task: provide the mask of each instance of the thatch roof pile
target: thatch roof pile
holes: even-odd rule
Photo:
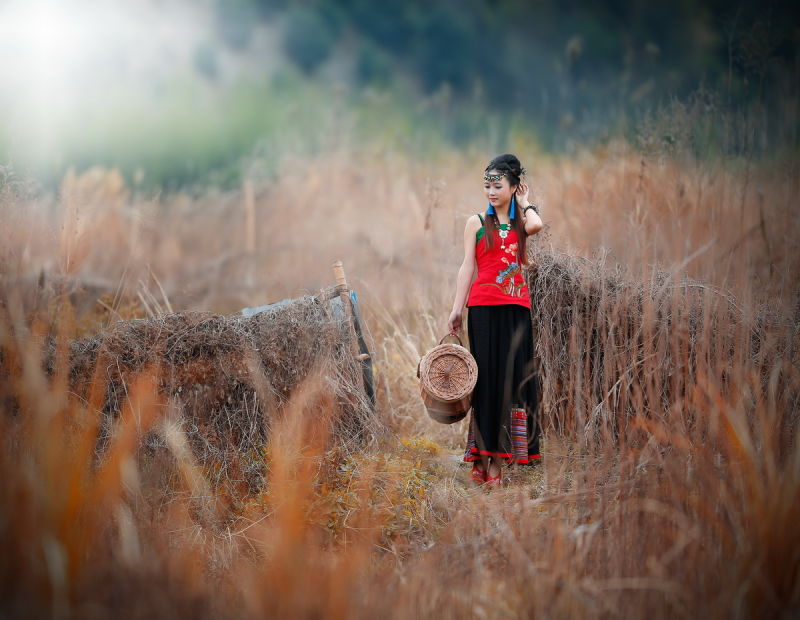
[[[157,367],[160,389],[177,407],[197,458],[204,462],[229,462],[231,454],[260,454],[265,444],[273,418],[286,406],[294,390],[311,375],[326,383],[324,389],[334,404],[331,441],[352,447],[370,440],[379,429],[361,382],[362,366],[352,353],[353,329],[344,312],[332,310],[331,301],[339,297],[336,287],[267,307],[255,314],[226,316],[201,312],[181,312],[150,319],[117,322],[98,335],[71,343],[70,380],[76,393],[86,396],[97,363],[100,380],[107,382],[103,410],[105,417],[104,433],[108,434],[125,398],[130,378],[145,369]],[[260,471],[250,471],[250,482],[258,482]],[[257,458],[252,468],[259,469]]]
[[[797,368],[800,361],[797,320],[770,306],[742,307],[733,296],[701,282],[675,276],[667,271],[654,270],[648,281],[628,275],[619,265],[609,266],[604,255],[591,259],[539,247],[529,249],[531,266],[526,271],[532,307],[535,346],[543,392],[542,424],[552,429],[589,439],[601,431],[616,437],[633,415],[661,416],[679,400],[687,397],[694,386],[708,378],[719,380],[725,386],[738,379],[734,370],[751,363],[765,385],[777,359]],[[688,405],[684,417],[688,429],[693,424]],[[784,394],[788,402],[796,402],[800,395]]]

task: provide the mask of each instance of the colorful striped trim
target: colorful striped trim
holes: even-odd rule
[[[469,430],[466,449],[463,458],[463,462],[472,462],[480,460],[481,456],[487,456],[505,459],[507,463],[515,463],[526,464],[542,458],[540,454],[531,455],[527,453],[528,442],[527,431],[527,413],[524,408],[515,407],[510,410],[512,453],[478,450],[475,439],[473,426],[474,420],[470,418]]]
[[[527,443],[527,415],[525,410],[520,408],[511,408],[511,438],[513,458],[515,462],[528,462]]]

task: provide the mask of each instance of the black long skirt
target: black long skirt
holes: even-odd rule
[[[498,457],[510,462],[530,464],[540,458],[539,443],[539,426],[537,422],[538,378],[535,372],[530,309],[518,304],[475,306],[468,307],[467,322],[470,350],[478,365],[478,378],[472,397],[472,412],[464,461],[475,461],[484,456]]]

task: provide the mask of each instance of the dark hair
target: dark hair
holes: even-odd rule
[[[521,180],[521,176],[526,172],[519,160],[514,154],[503,154],[494,158],[485,169],[485,173],[491,170],[497,170],[501,172],[505,172],[508,176],[510,185],[514,186],[518,186]]]
[[[505,173],[510,185],[514,187],[520,185],[522,176],[526,171],[522,166],[518,158],[512,154],[503,154],[494,158],[485,169],[485,172],[495,170]],[[521,265],[528,265],[526,246],[527,234],[524,227],[522,210],[525,205],[516,205],[514,218],[511,222],[513,228],[517,234],[518,243],[516,255],[517,262]],[[499,221],[496,214],[487,215],[488,233],[486,237],[486,244],[488,248],[493,247],[499,228]]]

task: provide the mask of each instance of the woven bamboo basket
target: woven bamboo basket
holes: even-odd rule
[[[472,355],[461,343],[461,339],[456,334],[459,344],[442,344],[447,335],[440,340],[438,345],[426,353],[419,361],[417,372],[420,382],[420,392],[427,411],[430,417],[439,423],[450,424],[463,420],[471,405],[471,396],[477,380],[477,365]]]

